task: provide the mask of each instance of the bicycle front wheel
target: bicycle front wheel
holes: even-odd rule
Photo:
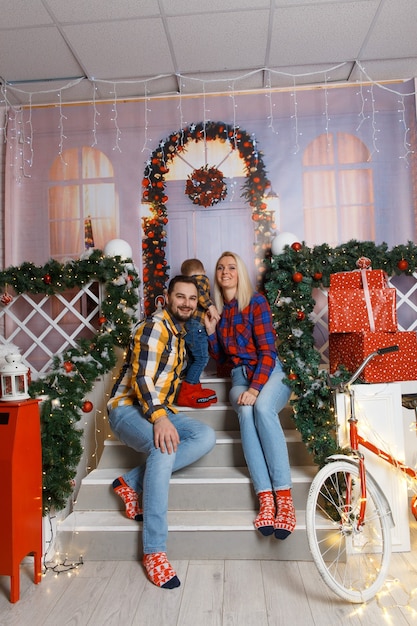
[[[354,603],[366,602],[374,597],[386,579],[391,553],[391,526],[390,513],[382,496],[373,483],[368,480],[366,486],[366,504],[364,524],[358,526],[358,518],[362,497],[361,480],[358,466],[347,461],[340,460],[329,463],[318,472],[311,485],[308,497],[306,511],[306,526],[309,545],[313,559],[324,582],[341,598]]]

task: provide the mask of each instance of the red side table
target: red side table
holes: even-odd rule
[[[0,402],[0,500],[1,504],[0,525],[0,575],[11,576],[10,593],[10,602],[18,602],[20,595],[20,564],[23,558],[30,554],[34,556],[34,583],[38,584],[41,580],[42,530],[42,459],[39,402],[34,399],[13,402]]]

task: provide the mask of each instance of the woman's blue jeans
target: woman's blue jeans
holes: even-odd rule
[[[216,443],[214,430],[209,426],[180,413],[174,414],[168,410],[168,416],[178,431],[180,440],[176,453],[163,453],[154,446],[153,425],[144,418],[138,405],[126,405],[109,410],[109,423],[114,433],[120,441],[137,451],[146,454],[145,464],[128,471],[123,477],[127,484],[138,493],[143,492],[143,554],[166,552],[168,529],[167,517],[169,486],[171,474],[191,464],[210,451]]]
[[[245,366],[236,367],[231,371],[232,386],[229,397],[232,405],[238,416],[244,455],[256,493],[268,490],[286,489],[291,487],[291,477],[288,453],[285,437],[278,414],[287,403],[290,395],[290,389],[283,381],[284,374],[282,370],[281,364],[278,360],[276,366],[257,398],[254,406],[242,406],[237,404],[237,399],[242,392],[248,389],[250,385],[247,378]]]
[[[185,373],[185,379],[188,384],[198,384],[204,369],[207,364],[209,359],[208,342],[207,332],[204,325],[196,319],[191,319],[185,323],[186,332],[185,341],[187,347],[188,361]]]

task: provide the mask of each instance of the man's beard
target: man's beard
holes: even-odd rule
[[[194,310],[190,310],[186,312],[182,313],[182,311],[178,309],[176,310],[178,311],[174,312],[170,308],[169,310],[171,314],[177,321],[181,322],[185,322],[189,320],[192,316],[194,312]]]

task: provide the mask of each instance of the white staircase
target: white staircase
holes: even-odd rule
[[[305,530],[305,505],[310,484],[317,469],[313,463],[291,419],[291,408],[287,407],[280,413],[281,421],[286,434],[291,466],[294,499],[297,512],[297,526],[295,532],[283,542],[273,537],[264,537],[254,530],[253,522],[257,509],[257,501],[249,477],[242,451],[237,417],[227,401],[229,380],[207,377],[202,380],[203,385],[217,390],[218,403],[204,410],[182,409],[215,428],[217,438],[216,446],[210,453],[191,466],[173,475],[171,480],[168,517],[169,525],[168,553],[171,559],[254,559],[311,560]],[[98,467],[83,479],[73,512],[58,527],[56,546],[58,552],[77,559],[81,554],[85,560],[138,560],[141,555],[141,523],[127,519],[123,511],[123,503],[113,492],[111,485],[114,479],[142,461],[140,455],[110,436],[106,441]]]

